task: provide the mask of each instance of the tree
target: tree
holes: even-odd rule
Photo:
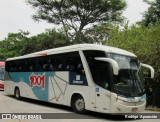
[[[43,33],[39,34],[35,36],[33,36],[29,38],[24,42],[21,55],[23,55],[39,51],[53,48],[68,45],[65,43],[65,39],[66,39],[63,33],[59,31],[57,33],[57,31],[53,29],[49,29],[47,30]]]
[[[144,13],[143,18],[145,19],[142,20],[142,24],[143,22],[145,26],[148,26],[150,24],[156,25],[155,24],[160,22],[160,0],[156,0],[149,2],[151,1],[145,0],[146,3],[150,5],[150,6],[146,12]]]
[[[34,16],[33,14],[33,19],[37,21],[42,20],[44,20],[50,23],[53,23],[57,25],[62,25],[68,42],[71,40],[77,41],[75,42],[79,43],[84,41],[81,39],[84,35],[84,31],[87,27],[86,28],[87,24],[89,27],[96,24],[100,22],[108,21],[112,21],[119,22],[123,20],[122,13],[126,6],[126,2],[123,0],[27,0],[27,2],[35,8],[36,8],[37,12]]]
[[[40,51],[53,48],[68,45],[65,43],[65,39],[66,39],[63,33],[64,32],[53,30],[55,29],[49,29],[42,33],[35,36],[29,37],[27,37],[29,33],[30,32],[19,31],[21,32],[15,33],[9,33],[7,38],[3,39],[5,40],[0,41],[0,60],[5,60],[7,58],[23,55],[31,53],[38,51]]]
[[[0,42],[0,59],[2,60],[6,60],[4,59],[8,58],[21,55],[22,50],[24,45],[25,39],[26,41],[28,37],[26,36],[30,33],[29,32],[25,32],[21,30],[19,31],[21,32],[15,33],[9,33],[7,38],[6,38]]]
[[[119,25],[118,25],[111,23],[101,23],[98,25],[94,26],[86,31],[85,34],[87,39],[91,42],[102,42],[102,43],[109,39],[110,35],[109,32],[111,32],[111,30],[115,30],[116,28],[119,29]]]

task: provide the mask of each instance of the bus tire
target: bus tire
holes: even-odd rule
[[[17,100],[20,100],[21,96],[20,95],[20,91],[18,87],[16,88],[15,89],[14,95]]]
[[[74,112],[78,113],[82,114],[80,113],[85,113],[85,102],[82,96],[80,95],[78,95],[74,97],[72,103],[72,107]]]

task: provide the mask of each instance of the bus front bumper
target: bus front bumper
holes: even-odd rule
[[[132,103],[123,103],[115,102],[111,102],[111,106],[110,113],[116,113],[114,114],[118,113],[116,114],[121,114],[125,113],[123,114],[128,113],[139,113],[144,111],[145,110],[146,102],[147,101],[142,101],[144,102]]]

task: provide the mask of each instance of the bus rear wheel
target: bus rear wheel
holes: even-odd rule
[[[15,91],[14,95],[16,99],[20,100],[21,96],[20,97],[20,92],[19,88],[16,88]]]
[[[85,102],[82,96],[80,95],[79,95],[75,97],[72,102],[72,107],[74,111],[74,112],[79,113],[85,113]]]

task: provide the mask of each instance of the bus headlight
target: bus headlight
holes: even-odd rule
[[[126,101],[120,99],[117,99],[117,102],[122,104]]]

